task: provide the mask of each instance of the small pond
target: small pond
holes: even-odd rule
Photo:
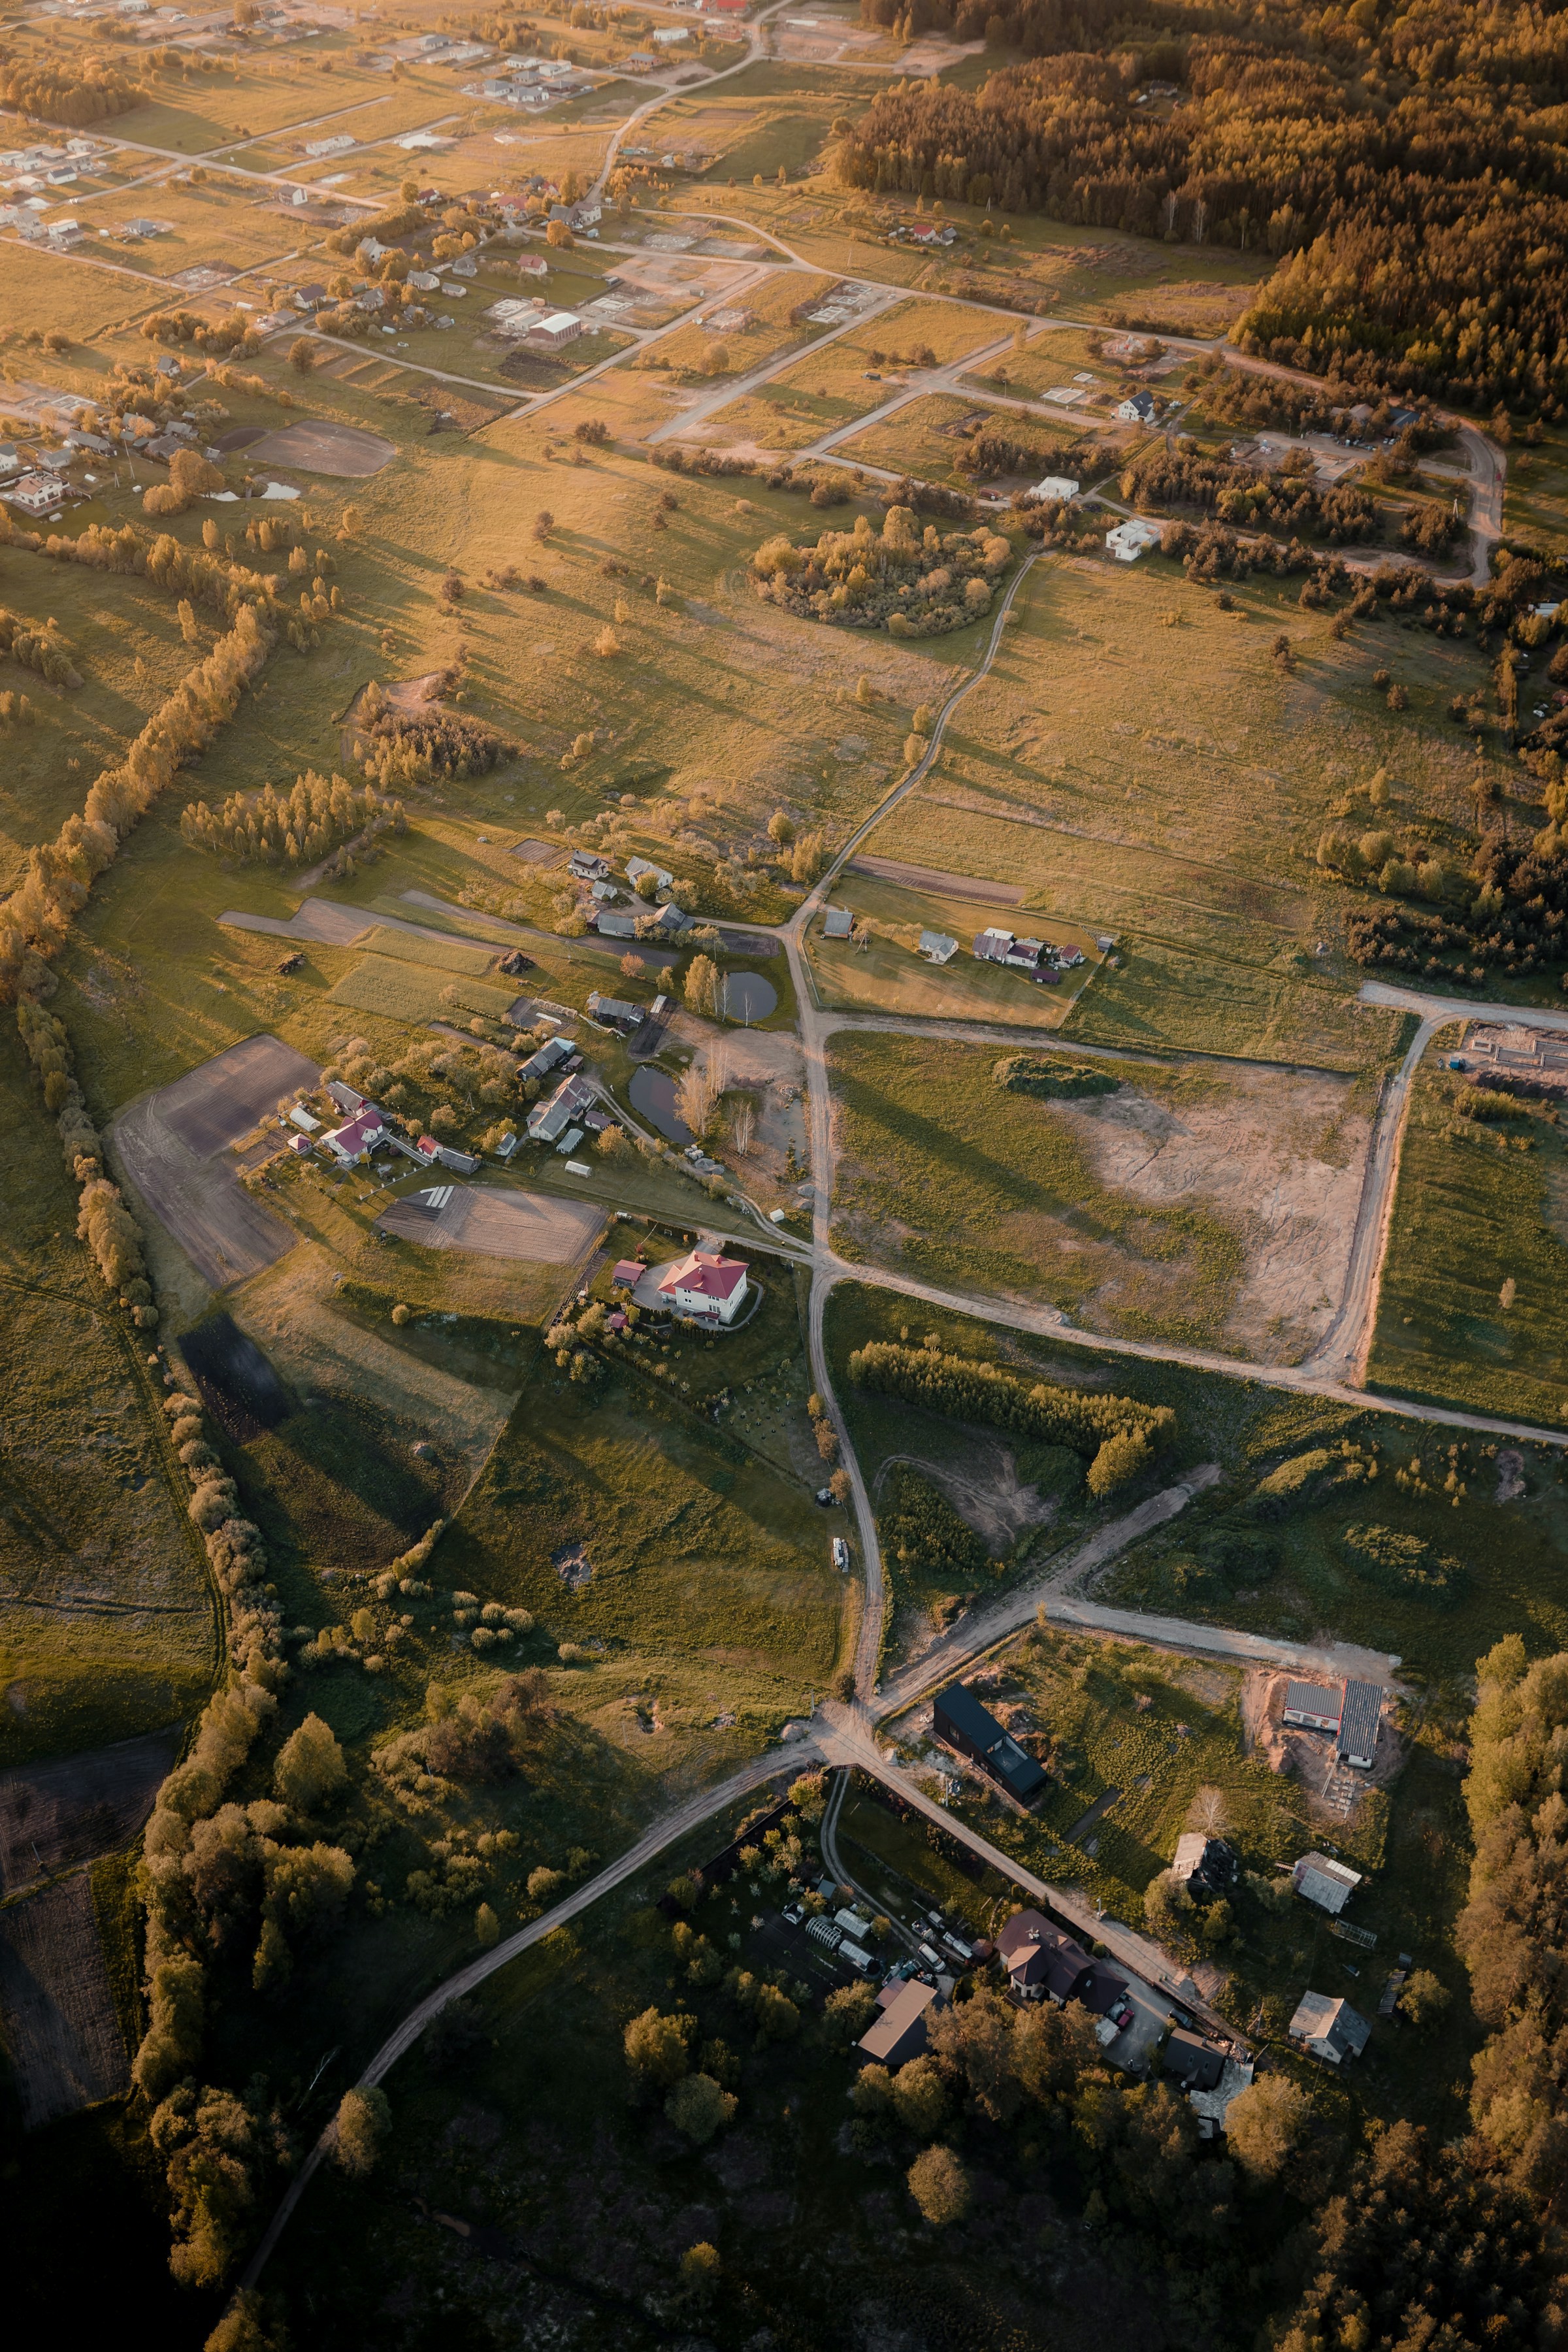
[[[627,1091],[632,1108],[668,1141],[684,1146],[692,1140],[691,1131],[679,1117],[676,1108],[676,1082],[666,1073],[645,1064],[634,1072]]]
[[[721,988],[721,1010],[729,1020],[749,1024],[763,1020],[775,1009],[778,1001],[776,990],[765,978],[754,972],[737,971],[726,974]]]

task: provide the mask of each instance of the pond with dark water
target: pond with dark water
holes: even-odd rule
[[[738,971],[725,974],[721,992],[721,1010],[730,1021],[746,1024],[756,1023],[767,1017],[776,1007],[778,1001],[776,990],[765,978],[755,972]]]
[[[691,1129],[680,1119],[676,1108],[676,1082],[665,1072],[646,1065],[634,1071],[627,1091],[631,1107],[669,1142],[684,1145],[692,1140]]]

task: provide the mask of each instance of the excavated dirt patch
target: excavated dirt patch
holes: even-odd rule
[[[1352,1080],[1324,1073],[1237,1070],[1209,1096],[1175,1091],[1170,1103],[1126,1085],[1116,1095],[1054,1106],[1089,1150],[1100,1182],[1161,1209],[1189,1207],[1215,1214],[1243,1234],[1247,1269],[1223,1335],[1234,1346],[1267,1362],[1297,1362],[1323,1338],[1336,1313],[1345,1284],[1371,1129],[1366,1113],[1352,1107]]]

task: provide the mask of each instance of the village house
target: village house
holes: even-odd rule
[[[1287,2030],[1289,2042],[1321,2061],[1335,2065],[1360,2055],[1371,2036],[1371,2024],[1343,1999],[1308,1992],[1303,1995]]]
[[[1136,562],[1145,551],[1161,543],[1161,531],[1157,527],[1141,519],[1131,519],[1107,532],[1105,542],[1107,550],[1118,562]]]
[[[892,2072],[925,2052],[928,2046],[927,2013],[943,2005],[938,1987],[914,1979],[884,1985],[878,1995],[878,2015],[857,2046],[862,2063],[879,2063]]]
[[[1171,1871],[1172,1880],[1185,1886],[1194,1902],[1200,1906],[1207,1901],[1226,1895],[1240,1880],[1241,1862],[1231,1845],[1200,1832],[1184,1833],[1178,1839]]]
[[[591,1085],[584,1075],[579,1074],[564,1078],[551,1096],[534,1106],[525,1121],[526,1133],[531,1141],[556,1144],[575,1122],[580,1129],[581,1117],[595,1099]]]
[[[1047,1777],[1043,1768],[1032,1758],[962,1683],[954,1682],[938,1694],[933,1705],[933,1737],[974,1764],[1020,1805],[1031,1803],[1043,1790]]]
[[[1094,1971],[1089,1957],[1072,1938],[1036,1910],[1026,1909],[1016,1913],[1003,1927],[997,1938],[997,1949],[1007,1972],[1010,1987],[1026,2000],[1050,1999],[1059,2005],[1073,1998],[1080,1998],[1090,1987]]]
[[[1315,1852],[1300,1858],[1293,1866],[1291,1880],[1293,1891],[1325,1912],[1336,1916],[1343,1908],[1353,1890],[1363,1883],[1363,1875],[1337,1860]]]
[[[710,1324],[730,1326],[751,1291],[746,1264],[699,1247],[671,1264],[659,1277],[657,1286],[662,1299],[677,1313]]]

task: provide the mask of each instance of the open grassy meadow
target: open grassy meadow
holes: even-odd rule
[[[153,1382],[122,1317],[118,1317],[74,1240],[75,1193],[61,1165],[57,1138],[12,1033],[0,1049],[0,1128],[6,1139],[0,1290],[7,1331],[0,1458],[0,1674],[6,1702],[0,1713],[0,1767],[73,1753],[188,1720],[205,1703],[218,1660],[215,1602],[200,1546],[187,1525]]]
[[[1252,583],[1234,593],[1231,612],[1159,556],[1125,568],[1096,556],[1046,559],[1027,577],[993,670],[956,713],[935,766],[868,844],[879,856],[1022,886],[1026,913],[1076,921],[1116,937],[1121,971],[1101,974],[1068,1025],[1100,1043],[1164,1043],[1341,1066],[1388,1050],[1388,1024],[1352,1002],[1357,975],[1341,946],[1353,899],[1315,866],[1316,841],[1329,813],[1358,806],[1378,766],[1394,780],[1392,821],[1425,839],[1460,838],[1466,826],[1467,749],[1446,725],[1446,697],[1475,677],[1476,653],[1380,622],[1337,644],[1315,615],[1306,628],[1289,583]],[[1410,680],[1411,713],[1391,713],[1371,681],[1373,665],[1385,661]],[[1296,672],[1280,678],[1267,649],[1282,628],[1299,650]]]
[[[929,1281],[1053,1303],[1079,1323],[1129,1336],[1215,1345],[1229,1331],[1247,1270],[1250,1221],[1239,1197],[1218,1200],[1227,1158],[1240,1151],[1240,1131],[1272,1115],[1213,1072],[1109,1063],[1094,1066],[1120,1083],[1117,1093],[1078,1103],[1044,1101],[995,1083],[996,1046],[841,1034],[831,1046],[839,1154],[834,1201],[834,1244],[847,1255],[871,1256]],[[1170,1202],[1106,1181],[1104,1136],[1138,1125],[1137,1160],[1161,1149],[1159,1104],[1180,1128],[1183,1110],[1215,1120],[1211,1197],[1186,1186]],[[1137,1121],[1145,1104],[1152,1132]]]
[[[1568,1420],[1568,1323],[1564,1305],[1568,1269],[1568,1150],[1554,1110],[1519,1099],[1510,1117],[1482,1123],[1458,1115],[1470,1089],[1443,1069],[1431,1048],[1414,1083],[1368,1370],[1371,1383],[1382,1390],[1555,1427]]]

